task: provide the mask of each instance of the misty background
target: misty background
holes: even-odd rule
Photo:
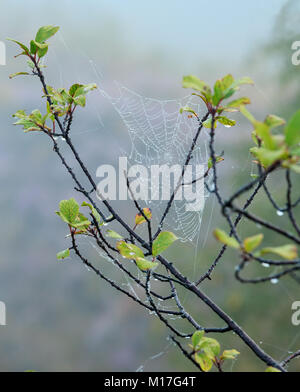
[[[45,62],[47,83],[56,87],[67,87],[76,82],[86,83],[97,82],[100,90],[89,95],[86,109],[78,109],[74,123],[72,139],[94,176],[98,166],[106,163],[116,164],[122,150],[129,150],[130,142],[126,128],[101,89],[114,95],[117,81],[140,95],[159,99],[182,98],[188,93],[181,88],[182,75],[193,74],[210,83],[230,72],[236,77],[249,76],[255,81],[255,87],[244,87],[242,94],[251,97],[250,111],[261,121],[269,112],[288,117],[300,106],[299,68],[291,64],[291,43],[300,39],[300,16],[299,2],[282,0],[241,2],[234,0],[213,2],[191,0],[187,5],[177,0],[143,2],[135,0],[125,1],[33,1],[12,1],[1,1],[0,41],[10,37],[28,44],[40,26],[51,24],[61,26],[58,34],[49,41],[51,45]],[[182,371],[193,370],[192,366],[167,339],[168,332],[155,317],[109,287],[73,257],[62,263],[56,261],[56,253],[68,246],[65,226],[55,214],[60,200],[71,197],[80,198],[73,189],[73,183],[54,154],[47,138],[36,134],[24,134],[19,127],[14,127],[11,115],[20,109],[44,109],[39,81],[31,76],[8,79],[9,74],[25,70],[25,57],[13,58],[19,51],[15,45],[6,41],[7,65],[0,67],[0,122],[1,126],[0,165],[1,190],[0,195],[0,300],[5,302],[7,309],[7,326],[0,326],[1,371],[118,371]],[[234,268],[238,261],[237,255],[229,251],[214,273],[212,281],[205,282],[202,288],[242,326],[269,353],[280,360],[300,347],[300,329],[291,324],[291,303],[300,299],[299,285],[289,277],[283,278],[278,284],[242,285],[234,279]],[[218,148],[225,151],[225,163],[220,169],[223,194],[227,195],[249,180],[252,168],[249,152],[251,126],[238,115],[234,115],[239,125],[229,129],[221,127],[218,137]],[[220,248],[211,233],[216,226],[226,227],[213,200],[208,199],[197,245],[175,245],[168,255],[186,274],[197,277],[208,267]],[[224,348],[236,348],[241,354],[237,362],[227,365],[227,371],[262,371],[265,367],[234,334],[217,336]],[[183,299],[202,325],[221,324],[206,308],[191,296]],[[285,217],[278,217],[262,194],[256,204],[256,212],[280,225],[285,225]],[[126,281],[91,249],[87,242],[83,246],[96,263],[116,279]],[[115,205],[130,222],[135,212],[130,202],[120,202]],[[275,177],[273,188],[280,201],[282,185]],[[242,234],[252,233],[258,228],[248,225],[241,225]],[[299,359],[289,369],[299,371]],[[269,235],[265,241],[277,241]],[[267,273],[259,268],[254,273]]]

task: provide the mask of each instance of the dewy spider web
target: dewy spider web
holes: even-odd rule
[[[166,164],[170,167],[175,164],[182,166],[185,161],[194,136],[197,131],[198,123],[195,118],[188,118],[186,113],[180,114],[179,109],[184,106],[191,106],[200,117],[204,114],[204,107],[192,96],[181,99],[160,100],[158,99],[146,98],[117,83],[119,97],[110,96],[105,90],[100,89],[101,93],[108,99],[122,119],[127,129],[131,142],[131,150],[128,156],[128,166],[140,164],[148,168],[152,165],[161,165]],[[164,227],[174,231],[182,241],[191,241],[199,239],[203,211],[186,211],[186,200],[175,200],[164,222]],[[193,168],[194,179],[199,178],[196,171],[197,165],[206,165],[209,157],[208,148],[208,135],[205,129],[202,129],[190,163]],[[150,200],[145,203],[150,207],[154,218],[159,221],[167,205],[167,200]],[[102,86],[103,76],[98,70],[92,59],[85,55],[92,70],[97,79],[98,87]],[[58,34],[65,49],[71,51],[61,33]],[[156,193],[161,195],[161,189],[151,189],[150,181],[147,188]],[[204,200],[210,195],[203,188]],[[103,127],[102,120],[98,118],[101,127]],[[76,72],[80,81],[80,74]],[[174,183],[171,178],[171,186]]]
[[[187,97],[180,100],[161,100],[150,98],[146,98],[134,92],[123,86],[118,85],[120,94],[117,98],[110,96],[104,92],[103,93],[111,102],[123,121],[127,128],[131,142],[131,149],[128,159],[128,165],[139,164],[149,169],[153,165],[168,165],[169,169],[173,165],[183,165],[199,125],[195,117],[190,118],[186,113],[180,114],[180,108],[187,105],[192,108],[201,117],[203,110],[193,97]],[[186,211],[186,201],[183,196],[181,200],[175,200],[165,221],[165,226],[173,230],[182,241],[191,241],[195,239],[200,230],[203,211],[204,206],[200,211]],[[208,160],[208,134],[203,127],[189,164],[193,167],[193,180],[199,177],[198,165],[205,165]],[[140,182],[147,182],[150,196],[154,194],[158,200],[149,200],[145,203],[150,207],[155,218],[159,220],[166,208],[168,200],[161,200],[162,189],[160,180],[159,188],[155,189],[149,178],[140,177]],[[176,182],[171,178],[171,194],[176,186]],[[209,194],[203,189],[204,199]]]
[[[120,94],[118,98],[114,98],[110,96],[102,90],[101,93],[105,95],[113,105],[116,110],[120,115],[128,129],[131,140],[135,140],[130,155],[132,163],[145,162],[145,156],[140,157],[134,151],[141,154],[144,150],[139,146],[146,145],[146,149],[154,145],[152,154],[152,158],[159,163],[164,161],[157,151],[162,144],[165,147],[160,151],[166,151],[173,157],[172,162],[175,162],[175,157],[185,158],[187,152],[192,138],[197,128],[197,122],[193,119],[188,119],[186,115],[179,115],[179,108],[185,105],[191,106],[201,117],[203,110],[198,105],[192,103],[191,98],[187,98],[180,100],[173,100],[163,101],[144,98],[137,94],[119,85]],[[208,138],[207,134],[204,129],[197,144],[197,148],[191,163],[194,165],[198,163],[206,163],[208,156],[207,150]],[[156,113],[157,119],[162,118],[169,119],[165,123],[161,120],[162,126],[157,134],[157,139],[161,137],[163,133],[168,131],[173,137],[170,138],[169,143],[160,142],[157,146],[150,137],[158,126],[154,120]],[[297,349],[297,340],[300,338],[298,333],[290,343],[288,349],[283,348],[272,345],[264,341],[264,334],[259,344],[269,346],[282,352],[282,359],[288,354]],[[94,105],[93,110],[96,119],[99,123],[99,126],[92,129],[85,129],[75,134],[77,135],[98,130],[104,131],[102,120],[99,113],[99,105]],[[192,236],[185,236],[186,230],[178,234],[184,239],[196,238],[201,225],[202,213],[200,211],[196,229],[191,230]],[[91,67],[97,79],[98,86],[102,85],[103,76],[98,71],[93,60],[88,58]],[[123,276],[124,281],[123,285],[129,289],[131,293],[137,296],[136,284]],[[285,288],[284,293],[288,296],[290,300],[297,300],[297,297],[293,299],[293,293],[288,293],[287,288],[283,282],[275,286]],[[204,228],[204,239],[200,241],[202,248],[210,232],[207,222]],[[61,85],[64,85],[63,74],[61,68],[61,63],[58,59],[56,64],[60,72]],[[166,222],[167,225],[172,227],[172,220],[176,219],[176,211],[173,211],[173,216],[169,216]],[[99,256],[113,264],[106,256],[103,252],[95,248]],[[91,245],[90,241],[83,237],[81,245]],[[158,212],[163,210],[160,204],[156,202]],[[142,274],[138,270],[138,278],[142,280],[143,278]],[[150,112],[151,102],[155,108],[152,113]],[[135,118],[136,124],[134,121],[135,112],[141,114]],[[241,168],[243,172],[248,169],[248,164],[247,167]],[[82,79],[80,73],[78,73],[78,80]],[[177,139],[179,141],[178,146],[174,144]],[[163,309],[171,309],[171,306],[167,306]],[[173,135],[176,128],[178,135]],[[168,124],[169,127],[164,128],[164,124]],[[147,161],[151,160],[148,153]],[[180,162],[176,162],[182,164],[184,160],[183,158]],[[144,123],[144,128],[139,129]],[[216,199],[211,198],[212,202]],[[157,303],[160,301],[154,299]],[[186,134],[183,130],[187,130]],[[160,216],[160,213],[155,214]],[[77,261],[76,257],[72,256]]]

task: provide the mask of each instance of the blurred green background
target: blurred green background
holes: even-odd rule
[[[74,258],[64,263],[56,262],[56,252],[66,247],[65,228],[54,213],[60,200],[76,195],[71,180],[62,168],[45,137],[25,134],[12,124],[11,114],[20,109],[43,108],[39,83],[32,76],[8,80],[8,75],[24,69],[24,58],[12,58],[18,51],[16,46],[7,42],[7,65],[0,67],[1,94],[0,195],[0,299],[7,305],[7,326],[0,326],[0,371],[23,371],[27,369],[43,371],[133,371],[142,367],[146,371],[177,371],[194,370],[167,339],[167,332],[158,320],[99,280]],[[197,74],[201,79],[211,82],[231,71],[236,77],[251,76],[256,86],[244,89],[243,94],[252,97],[251,111],[261,120],[268,112],[288,116],[300,106],[299,68],[291,64],[291,43],[300,39],[300,16],[299,1],[283,0],[240,2],[235,0],[210,2],[193,0],[185,4],[178,0],[142,2],[137,0],[95,1],[12,1],[1,1],[0,40],[11,37],[27,43],[41,25],[57,24],[62,28],[52,42],[46,62],[47,83],[57,87],[67,86],[74,82],[96,82],[108,91],[113,90],[115,80],[142,95],[162,99],[184,97],[187,93],[180,88],[183,74]],[[299,284],[287,276],[277,284],[242,285],[233,278],[234,267],[238,261],[236,254],[228,252],[216,271],[211,282],[204,283],[203,289],[256,339],[267,352],[280,359],[300,347],[300,328],[291,324],[291,303],[300,299]],[[121,150],[130,146],[127,131],[111,104],[99,92],[89,96],[87,109],[79,111],[75,122],[73,140],[94,174],[99,164],[116,162]],[[237,114],[238,126],[220,130],[218,148],[225,151],[226,162],[220,169],[224,196],[251,178],[251,158],[249,154],[250,126]],[[185,273],[196,278],[208,267],[220,248],[211,235],[214,226],[226,227],[213,200],[208,199],[198,247],[187,245],[177,246],[169,255]],[[237,348],[241,353],[239,360],[227,366],[228,371],[261,371],[265,366],[232,334],[217,337],[225,348]],[[202,305],[189,296],[183,301],[202,325],[223,325]],[[278,217],[262,194],[252,210],[281,225],[286,225],[286,217]],[[90,250],[95,263],[126,284],[125,278]],[[270,184],[281,202],[282,179],[276,178]],[[119,210],[130,220],[134,210],[125,202],[118,205]],[[259,229],[249,223],[240,226],[243,236]],[[253,275],[270,273],[257,267]],[[300,370],[299,359],[289,369]],[[269,234],[266,239],[277,244],[278,240]],[[299,190],[299,179],[295,178],[295,191]]]

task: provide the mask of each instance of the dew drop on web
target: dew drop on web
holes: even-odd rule
[[[271,279],[271,283],[273,284],[277,284],[279,280],[275,278],[273,279]]]

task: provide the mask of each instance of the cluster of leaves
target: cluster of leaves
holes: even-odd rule
[[[106,232],[107,237],[119,240],[116,244],[116,247],[120,254],[123,258],[133,260],[139,269],[145,271],[156,268],[159,264],[154,261],[156,256],[157,256],[167,249],[178,238],[171,232],[165,231],[161,232],[153,242],[152,249],[152,260],[146,259],[142,250],[137,246],[126,241],[120,234],[113,230],[109,229]],[[83,215],[79,210],[79,205],[74,198],[67,200],[62,200],[59,204],[59,209],[56,213],[69,227],[72,235],[85,234],[91,229],[91,223],[88,218]],[[104,225],[99,214],[91,204],[83,202],[81,206],[89,207],[91,215],[95,218],[99,226]],[[70,255],[70,251],[69,248],[56,254],[58,259],[64,259]],[[135,218],[136,225],[139,225],[147,221],[142,214],[137,214]],[[152,215],[149,208],[144,208],[143,212],[147,219],[151,219]]]
[[[220,369],[225,360],[236,359],[240,353],[236,349],[224,350],[220,356],[221,348],[219,342],[215,339],[204,336],[204,330],[197,330],[192,337],[192,345],[190,345],[193,351],[193,355],[196,362],[200,365],[201,369],[205,372],[209,372],[214,364],[218,369]]]
[[[30,61],[28,64],[31,68],[34,68],[34,64],[32,61],[33,59],[38,61],[47,54],[49,45],[46,41],[54,35],[56,34],[60,27],[56,26],[48,25],[49,26],[44,26],[39,29],[34,40],[31,40],[29,46],[22,43],[13,39],[8,38],[8,40],[15,42],[23,51],[15,57],[23,55],[29,57]],[[28,75],[28,72],[20,72],[10,75],[10,78],[20,75]]]
[[[91,91],[97,88],[96,84],[92,83],[87,85],[77,84],[73,84],[68,91],[62,88],[56,90],[49,86],[47,86],[48,95],[51,99],[51,106],[47,100],[47,112],[44,116],[37,108],[30,114],[28,116],[24,110],[17,111],[13,116],[19,119],[13,125],[23,125],[24,132],[37,131],[46,131],[51,132],[52,129],[46,123],[48,119],[52,121],[52,124],[55,120],[55,115],[61,116],[73,112],[77,105],[83,106],[84,107],[86,103],[86,94]]]
[[[256,146],[251,148],[250,151],[262,166],[267,169],[272,165],[278,164],[284,168],[288,168],[300,174],[300,110],[295,113],[281,132],[274,133],[274,129],[285,125],[285,120],[275,115],[268,115],[263,122],[257,121],[249,111],[243,106],[240,109],[244,115],[252,124],[254,128],[252,136]]]
[[[27,115],[25,111],[23,110],[19,110],[12,116],[19,119],[13,124],[16,125],[22,125],[24,130],[24,132],[37,131],[42,131],[44,130],[51,131],[51,127],[50,129],[46,124],[46,122],[48,118],[48,112],[47,114],[43,116],[39,110],[37,109],[36,109],[32,111],[30,115]]]
[[[59,204],[59,209],[56,213],[64,222],[68,224],[70,231],[73,235],[84,234],[86,233],[91,224],[91,223],[87,217],[79,211],[79,205],[73,197],[68,200],[62,200]],[[61,260],[64,259],[70,255],[70,250],[69,248],[57,253],[57,259]],[[87,206],[90,208],[93,215],[96,219],[100,219],[100,218],[96,210],[89,204],[84,202],[81,206]]]
[[[230,73],[224,77],[216,81],[213,90],[204,82],[194,75],[183,76],[182,87],[192,89],[197,92],[192,94],[202,99],[206,105],[208,112],[215,115],[215,119],[214,126],[216,127],[218,122],[222,124],[226,127],[230,127],[236,124],[235,120],[230,119],[222,114],[225,112],[236,112],[240,110],[240,107],[250,103],[250,99],[246,97],[242,97],[229,102],[224,105],[224,101],[230,98],[235,92],[239,90],[240,86],[246,84],[253,84],[253,82],[248,76],[237,80],[236,81]],[[191,107],[185,107],[180,110],[181,112],[188,112],[198,117],[198,116]],[[211,118],[202,123],[206,127],[211,129]]]
[[[75,83],[68,90],[64,88],[55,89],[51,86],[47,86],[48,97],[50,97],[52,103],[51,107],[47,101],[47,111],[54,122],[54,115],[62,116],[73,111],[78,105],[85,108],[86,102],[86,95],[91,91],[97,88],[97,85],[94,83],[84,85],[82,84]]]
[[[68,200],[62,200],[59,204],[59,209],[56,213],[61,219],[71,227],[77,229],[81,231],[85,231],[89,226],[91,222],[81,213],[79,211],[79,206],[77,202],[76,202],[74,198],[72,198]]]
[[[196,91],[192,95],[197,96],[203,100],[209,113],[214,116],[214,128],[216,128],[218,123],[222,124],[226,127],[231,127],[235,125],[236,121],[225,116],[224,117],[224,112],[232,113],[240,111],[243,106],[252,103],[248,97],[241,97],[226,103],[224,101],[232,97],[234,93],[238,91],[241,85],[248,84],[253,84],[253,81],[248,77],[244,77],[240,79],[236,80],[234,78],[230,73],[221,79],[217,80],[212,90],[208,84],[193,75],[183,76],[182,86]],[[180,113],[188,112],[190,117],[194,116],[199,120],[198,114],[190,107],[186,106],[180,109]],[[210,117],[203,122],[203,127],[211,129],[212,123],[212,118]],[[207,164],[208,172],[212,167],[212,159],[210,158]],[[216,164],[224,160],[225,159],[221,156],[216,156]]]
[[[155,262],[155,258],[164,251],[174,242],[178,239],[172,232],[165,231],[161,232],[153,242],[152,247],[152,254],[151,252],[152,259],[151,261],[145,258],[143,251],[137,246],[133,244],[126,242],[117,232],[110,230],[108,234],[111,238],[122,239],[122,240],[117,242],[116,246],[123,258],[134,260],[136,264],[140,270],[145,271],[151,270],[157,267],[159,263]],[[143,214],[140,213],[135,216],[135,227],[142,224],[147,222],[146,217],[149,222],[152,218],[152,214],[150,208],[143,208]]]
[[[252,236],[245,238],[241,245],[234,237],[230,236],[224,231],[220,229],[216,229],[214,232],[214,235],[218,241],[232,248],[239,250],[244,254],[250,254],[261,245],[264,237],[262,233]],[[260,257],[270,253],[281,257],[287,260],[293,260],[297,259],[298,255],[298,251],[296,246],[292,244],[288,244],[283,246],[271,247],[265,247],[254,253],[254,257]]]
[[[50,131],[51,129],[46,124],[47,119],[50,119],[53,123],[55,119],[55,115],[60,116],[72,113],[78,105],[82,107],[86,106],[86,95],[91,91],[97,88],[97,85],[93,83],[89,84],[84,84],[74,83],[68,90],[64,88],[55,89],[51,86],[47,86],[47,90],[44,92],[48,99],[47,102],[47,113],[43,116],[39,110],[34,110],[30,115],[26,115],[25,111],[21,110],[13,115],[19,119],[15,124],[18,125],[23,125],[25,132],[43,130]],[[59,27],[48,25],[50,26],[44,26],[39,29],[34,40],[31,40],[29,47],[18,41],[10,39],[21,47],[22,51],[19,55],[26,55],[29,59],[28,64],[32,70],[33,74],[36,74],[37,69],[36,68],[38,63],[41,68],[40,59],[46,55],[49,45],[46,41],[56,33],[59,29]],[[29,72],[20,72],[10,75],[10,78],[20,75],[29,75]]]

